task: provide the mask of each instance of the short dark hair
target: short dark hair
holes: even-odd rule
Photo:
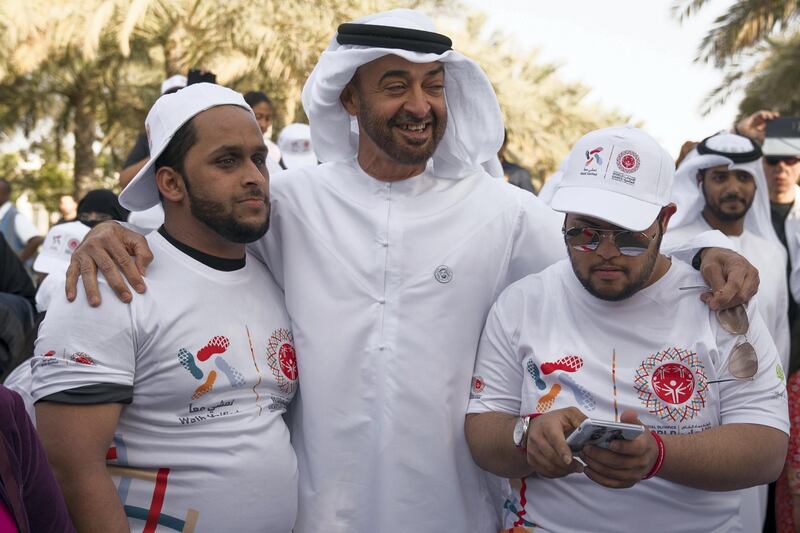
[[[271,100],[263,92],[257,91],[249,91],[244,95],[244,99],[248,105],[252,108],[260,103],[265,102],[272,108],[274,107]]]
[[[184,168],[185,157],[189,150],[197,141],[197,131],[193,124],[193,120],[190,119],[178,129],[162,153],[157,158],[155,164],[155,173],[162,167],[169,167],[173,169],[183,176],[185,175]]]

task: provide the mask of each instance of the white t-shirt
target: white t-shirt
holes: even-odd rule
[[[180,530],[192,526],[196,532],[249,531],[290,532],[295,521],[297,500],[297,465],[282,415],[295,394],[297,371],[292,335],[282,296],[263,264],[248,256],[245,268],[232,271],[215,270],[189,257],[165,240],[158,232],[151,232],[146,239],[155,257],[146,274],[147,293],[135,297],[129,306],[120,302],[103,281],[100,285],[103,302],[99,308],[89,308],[82,290],[74,304],[68,304],[62,295],[51,302],[35,348],[32,393],[35,401],[77,387],[92,386],[96,394],[122,394],[132,386],[132,402],[122,408],[108,463],[133,531],[143,531],[148,516],[155,516],[164,527]]]
[[[771,241],[745,229],[740,236],[727,236],[734,246],[736,251],[741,254],[758,269],[760,282],[758,293],[758,309],[763,318],[780,354],[780,360],[784,368],[789,368],[790,344],[790,333],[788,319],[788,302],[786,264],[787,252],[778,240]],[[701,215],[691,223],[679,228],[666,231],[662,245],[672,245],[679,244],[712,229]]]
[[[604,301],[589,294],[578,281],[567,259],[536,275],[526,277],[505,290],[489,314],[479,349],[468,413],[501,412],[516,415],[544,412],[574,406],[593,419],[614,420],[625,410],[633,409],[645,425],[662,434],[689,434],[729,423],[756,423],[789,432],[785,380],[774,345],[754,304],[749,306],[750,327],[747,337],[759,355],[759,369],[754,381],[708,382],[733,377],[727,370],[727,356],[740,338],[723,331],[715,316],[699,299],[696,291],[679,291],[679,287],[703,284],[701,276],[689,266],[676,260],[660,280],[621,302]],[[541,531],[634,531],[646,523],[646,530],[677,532],[739,532],[739,492],[710,492],[682,486],[657,477],[620,491],[600,486],[581,473],[558,479],[528,477],[510,493],[503,510],[505,527],[534,524]]]

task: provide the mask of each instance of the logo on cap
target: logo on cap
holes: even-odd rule
[[[624,150],[618,154],[616,161],[617,166],[620,171],[630,174],[634,173],[640,168],[640,159],[637,153],[631,150]]]
[[[603,151],[603,147],[598,147],[590,151],[585,151],[587,162],[586,160],[585,166],[590,166],[595,160],[598,165],[602,165],[602,159],[599,153]]]
[[[74,252],[77,248],[81,242],[77,239],[73,239],[68,240],[67,247],[70,253]]]

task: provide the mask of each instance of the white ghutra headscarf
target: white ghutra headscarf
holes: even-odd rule
[[[356,156],[358,144],[358,128],[339,100],[342,91],[352,78],[358,67],[386,55],[395,55],[414,63],[443,62],[445,71],[445,95],[448,118],[444,135],[432,157],[433,171],[437,176],[457,178],[472,174],[481,164],[493,177],[503,176],[497,155],[503,140],[503,121],[496,95],[486,75],[475,62],[444,45],[436,51],[421,52],[408,49],[414,47],[414,35],[431,36],[435,42],[450,41],[446,37],[436,34],[433,22],[425,15],[409,9],[397,9],[361,18],[346,26],[362,31],[365,26],[373,25],[377,33],[410,30],[411,39],[398,39],[396,43],[388,43],[386,38],[379,36],[369,45],[339,43],[342,27],[326,49],[306,82],[302,94],[302,101],[311,126],[312,145],[321,162],[349,159]]]
[[[672,200],[677,206],[677,211],[670,221],[669,230],[675,230],[691,224],[701,216],[705,205],[705,199],[701,188],[703,184],[697,180],[698,171],[721,165],[727,166],[729,170],[742,170],[752,175],[756,184],[756,193],[752,204],[745,216],[745,229],[764,238],[779,242],[771,221],[768,188],[762,165],[761,151],[749,138],[726,132],[722,132],[706,139],[690,151],[677,169],[672,192]]]

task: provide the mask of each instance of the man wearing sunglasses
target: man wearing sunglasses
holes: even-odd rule
[[[566,214],[563,232],[569,258],[513,284],[503,292],[489,314],[479,348],[465,430],[473,457],[481,467],[502,477],[515,478],[503,509],[506,530],[567,531],[600,531],[605,523],[617,530],[633,530],[645,523],[652,531],[742,531],[737,489],[773,481],[779,474],[786,451],[788,427],[785,387],[776,348],[754,305],[717,315],[697,300],[696,291],[680,289],[704,287],[701,276],[688,265],[660,253],[661,240],[676,206],[669,201],[675,167],[668,153],[641,130],[627,127],[594,131],[580,139],[568,158],[562,183],[552,199],[553,208]],[[646,425],[646,431],[634,439],[613,441],[607,449],[589,445],[573,453],[565,440],[587,417],[597,420]]]

